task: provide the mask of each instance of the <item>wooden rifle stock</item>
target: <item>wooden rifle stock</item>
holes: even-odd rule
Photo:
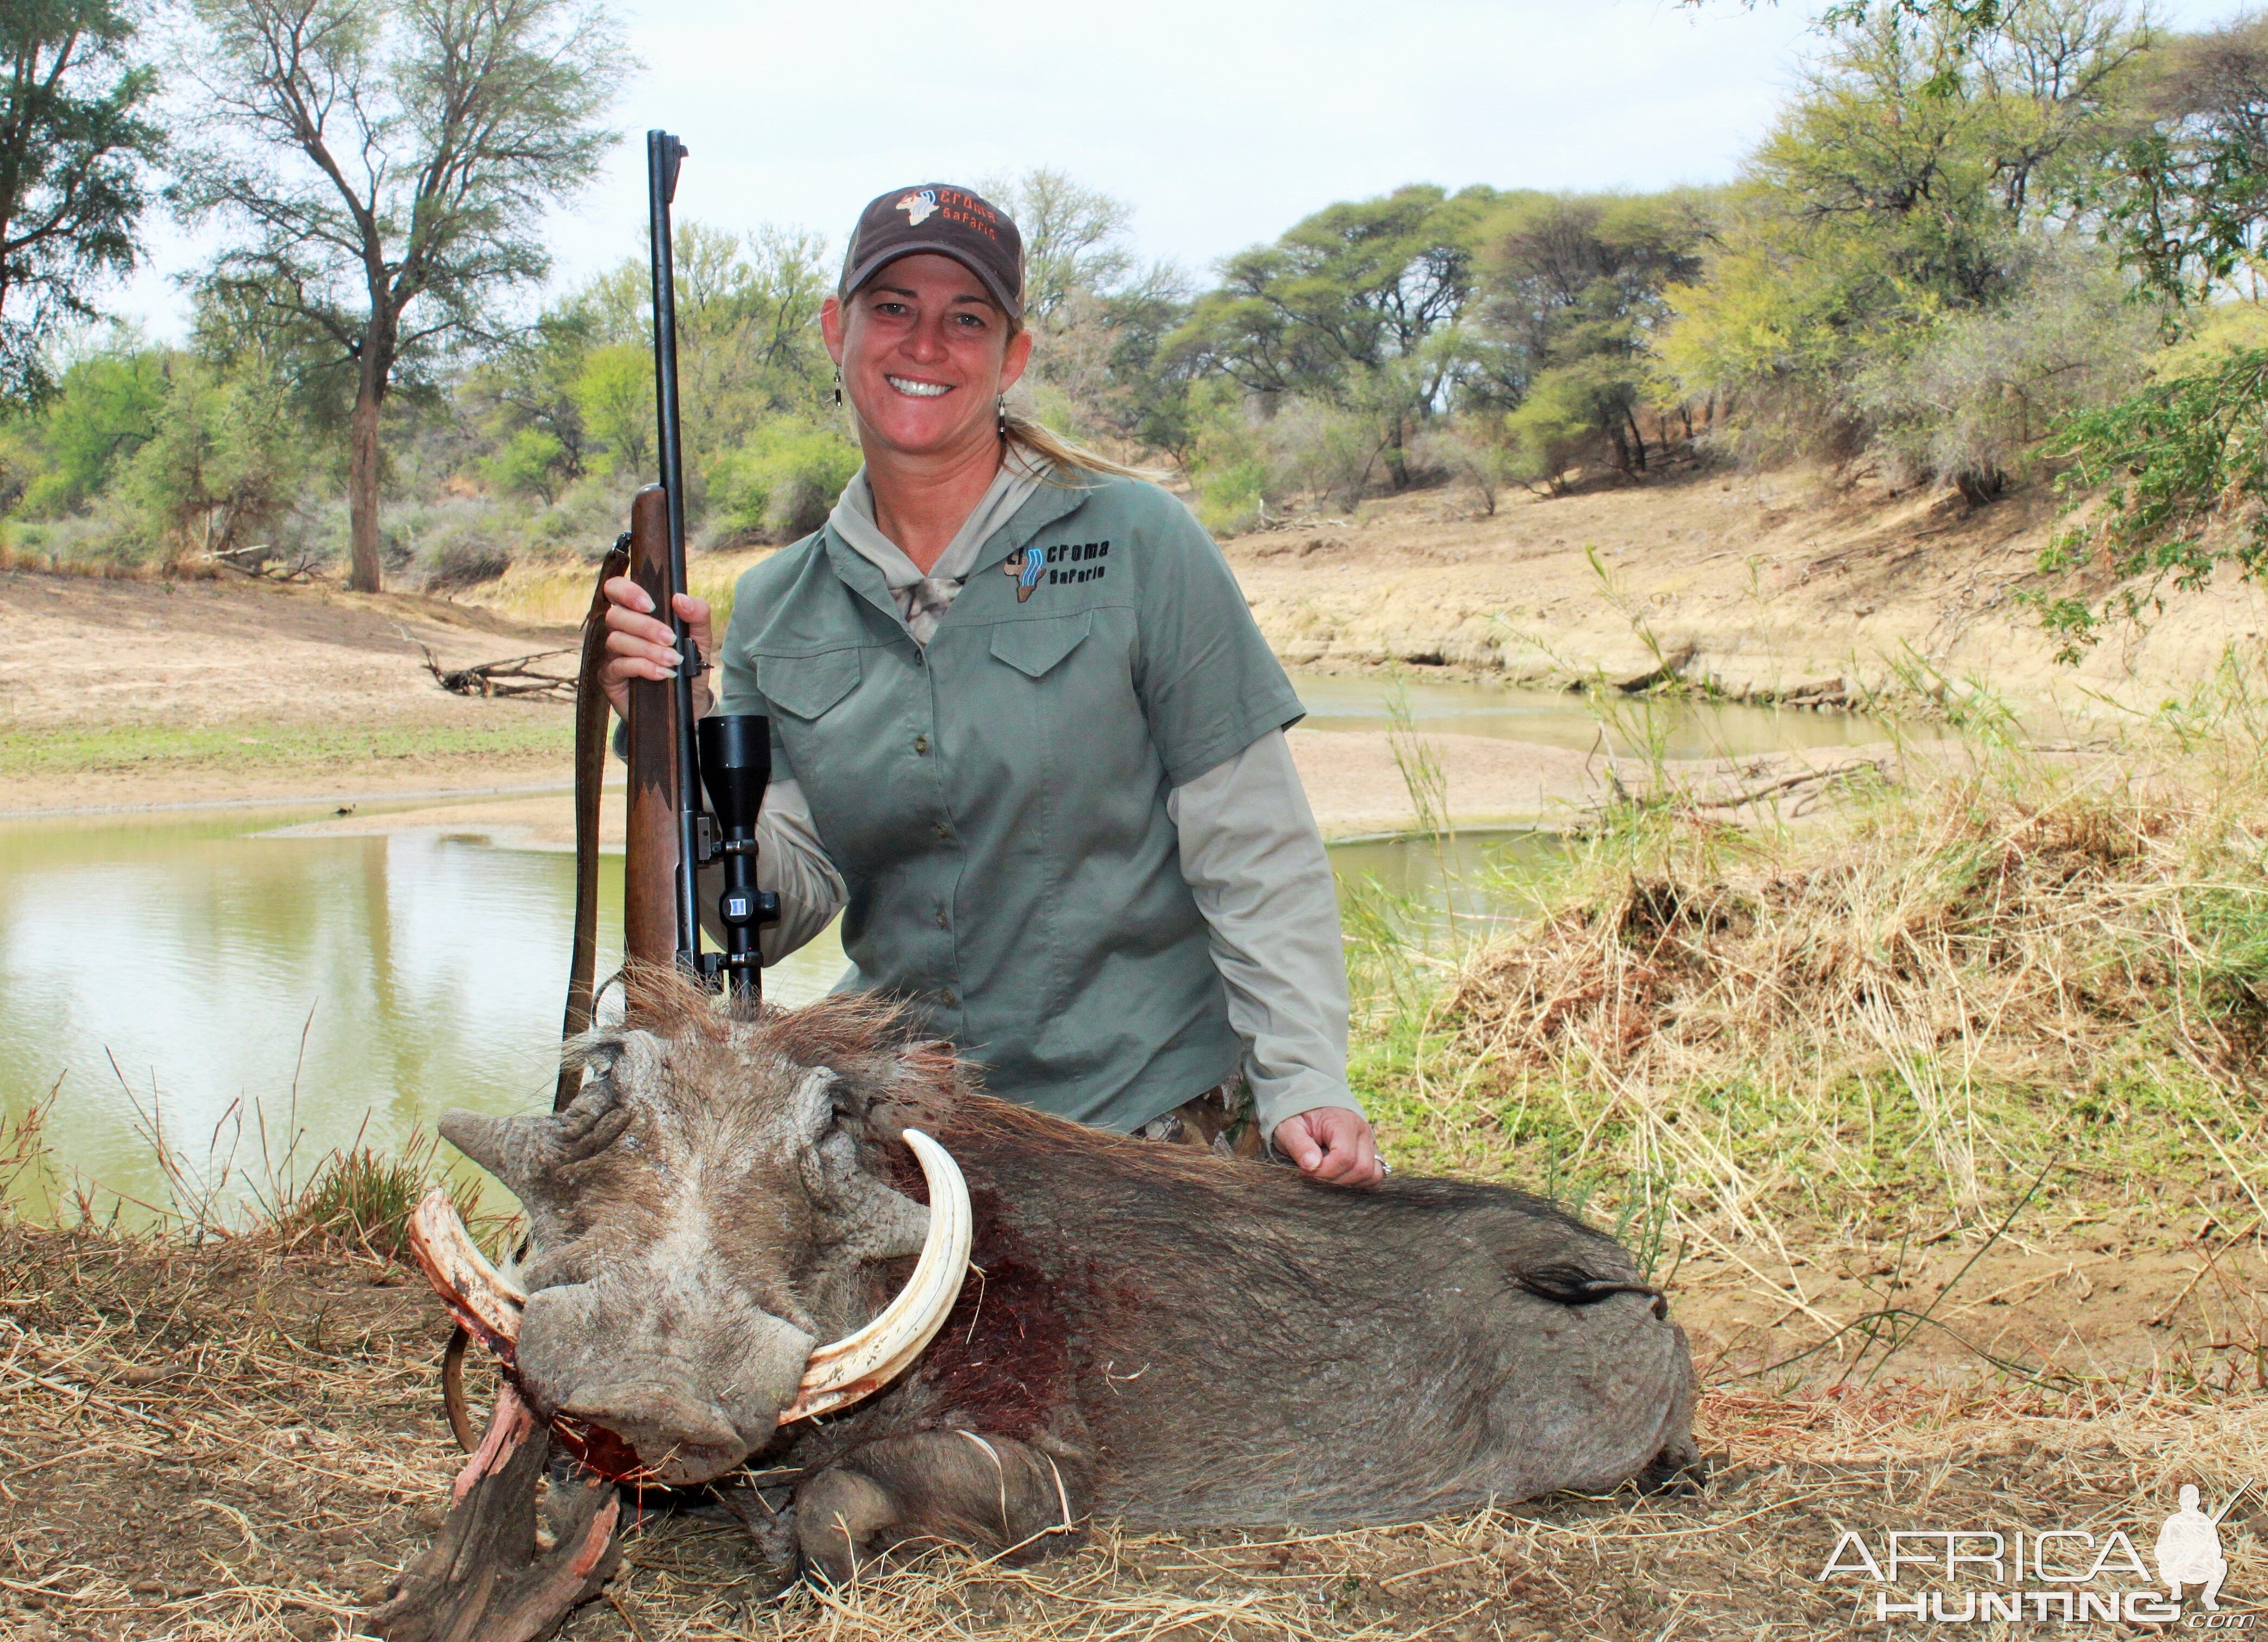
[[[679,721],[680,695],[672,681],[634,680],[630,683],[627,741],[629,791],[626,844],[624,927],[626,957],[633,964],[666,968],[675,961],[680,945],[677,877],[679,861],[680,752],[685,730]],[[639,490],[632,504],[630,576],[649,595],[657,612],[669,609],[671,552],[666,492],[659,484]]]

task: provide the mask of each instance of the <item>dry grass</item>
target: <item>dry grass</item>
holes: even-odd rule
[[[558,623],[580,622],[591,600],[594,565],[585,561],[528,558],[515,561],[501,578],[463,591],[460,601],[482,605],[524,621]],[[695,554],[688,561],[688,591],[711,602],[717,616],[716,630],[720,639],[730,617],[734,585],[741,573],[770,555],[772,549]]]
[[[1540,1187],[1619,1230],[1677,1301],[1712,1376],[1726,1382],[1770,1369],[1862,1386],[1896,1371],[1961,1385],[2006,1374],[2063,1388],[2150,1383],[2212,1395],[2268,1387],[2268,1168],[2259,1166],[2268,972],[2268,731],[2256,678],[2226,674],[2211,689],[2119,740],[2041,751],[1985,737],[1957,755],[1909,748],[1889,773],[1794,825],[1765,815],[1742,829],[1676,792],[1602,819],[1547,870],[1491,887],[1521,909],[1476,946],[1412,946],[1374,917],[1357,961],[1368,1008],[1355,1071],[1398,1164]]]
[[[1905,759],[1904,786],[1879,790],[1822,822],[1740,831],[1666,805],[1627,816],[1575,843],[1531,915],[1464,957],[1421,1010],[1389,998],[1366,1073],[1429,1160],[1488,1171],[1544,1159],[1567,1179],[1602,1170],[1665,1184],[1675,1224],[1746,1241],[1773,1218],[1873,1233],[1918,1213],[1975,1228],[1997,1223],[2046,1168],[2036,1205],[2058,1204],[2097,1173],[2136,1167],[2184,1193],[2209,1176],[2239,1203],[2251,1185],[2219,1153],[2247,1151],[2261,1109],[2256,1077],[2268,1005],[2268,780],[2235,764],[2128,748],[2071,759],[1994,753],[1950,768]]]
[[[636,1515],[624,1577],[568,1626],[569,1638],[886,1642],[914,1635],[1001,1642],[1105,1642],[1106,1638],[1283,1638],[1287,1642],[1830,1635],[1853,1629],[1854,1592],[1815,1579],[1843,1530],[1976,1525],[2124,1528],[2142,1542],[2184,1480],[2219,1498],[2268,1470],[2268,1395],[2205,1401],[2145,1385],[2070,1391],[1886,1380],[1870,1388],[1742,1383],[1705,1398],[1700,1429],[1719,1469],[1705,1491],[1651,1498],[1562,1497],[1450,1519],[1329,1535],[1128,1534],[1103,1526],[1086,1550],[1031,1570],[1012,1570],[943,1550],[838,1593],[784,1585],[732,1513],[689,1500]],[[254,1239],[204,1249],[0,1224],[0,1634],[33,1642],[62,1636],[228,1641],[338,1636],[441,1519],[456,1456],[438,1417],[436,1361],[444,1329],[423,1288],[386,1263]],[[2256,1594],[2263,1518],[2247,1506],[2224,1524],[2239,1605]]]

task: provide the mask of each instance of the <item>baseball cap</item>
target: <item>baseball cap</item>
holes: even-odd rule
[[[884,193],[865,206],[850,239],[837,292],[845,298],[857,291],[885,264],[906,255],[927,252],[949,256],[970,270],[1012,320],[1020,320],[1023,309],[1023,254],[1020,232],[1006,214],[969,190],[933,182]]]

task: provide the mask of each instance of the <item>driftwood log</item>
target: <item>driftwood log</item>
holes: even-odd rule
[[[199,556],[202,560],[256,578],[284,583],[315,579],[324,574],[325,566],[311,554],[302,552],[288,565],[267,542],[211,550]]]
[[[577,698],[577,679],[573,672],[550,672],[534,665],[578,652],[574,646],[493,661],[458,669],[443,669],[429,647],[420,644],[428,670],[444,689],[456,694],[488,697],[529,697],[571,702]]]
[[[575,1608],[595,1596],[620,1566],[621,1550],[615,1535],[621,1506],[615,1484],[593,1478],[554,1476],[549,1487],[544,1535],[538,1537],[537,1490],[553,1450],[550,1431],[507,1382],[501,1386],[486,1437],[453,1483],[452,1511],[437,1539],[394,1584],[387,1601],[365,1617],[359,1630],[391,1642],[538,1642],[553,1635]]]

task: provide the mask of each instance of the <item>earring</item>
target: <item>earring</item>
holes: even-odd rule
[[[833,401],[839,406],[843,401],[842,372],[840,366],[836,366],[833,392]]]
[[[996,415],[996,431],[998,437],[1005,441],[1008,436],[1008,423],[1005,396],[998,401]]]

